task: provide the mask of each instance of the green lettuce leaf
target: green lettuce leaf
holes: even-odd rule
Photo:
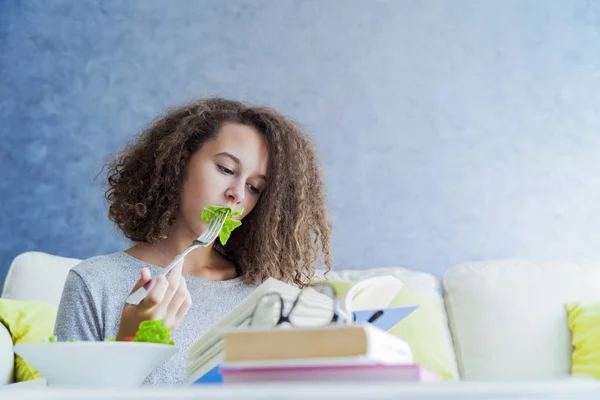
[[[136,342],[147,342],[165,344],[169,344],[174,345],[174,342],[171,338],[171,329],[166,327],[163,320],[148,320],[140,323],[138,330],[133,341]]]
[[[225,245],[229,239],[233,230],[240,226],[243,223],[239,220],[231,218],[242,214],[244,210],[233,210],[232,208],[223,206],[208,206],[202,211],[201,218],[204,222],[209,222],[214,215],[218,213],[223,213],[229,211],[229,216],[224,223],[219,235],[219,239],[222,245]]]

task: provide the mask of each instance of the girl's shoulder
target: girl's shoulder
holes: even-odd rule
[[[142,262],[121,251],[114,253],[96,256],[84,260],[71,269],[70,273],[78,276],[81,280],[87,284],[119,285],[122,281],[130,282],[133,278],[135,282],[139,279],[140,269],[144,266]]]

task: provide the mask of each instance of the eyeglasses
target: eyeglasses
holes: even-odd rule
[[[348,314],[340,309],[337,294],[333,286],[324,283],[307,286],[300,291],[292,303],[291,307],[287,310],[282,296],[277,292],[268,293],[261,297],[255,307],[250,319],[250,327],[268,329],[286,323],[294,327],[302,327],[311,328],[322,327],[333,323],[342,324],[351,324],[355,321],[351,310],[347,310]],[[383,311],[377,311],[367,322],[373,322],[382,315]]]

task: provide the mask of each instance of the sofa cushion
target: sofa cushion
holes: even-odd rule
[[[573,346],[571,374],[575,375],[580,375],[591,376],[600,379],[600,303],[571,303],[564,305],[568,315],[569,328],[571,332],[571,341]]]
[[[341,282],[335,286],[344,294],[343,290],[347,290],[354,284],[351,282],[358,282],[373,277],[391,275],[401,280],[404,285],[400,293],[391,300],[390,307],[399,307],[420,304],[419,308],[405,319],[406,324],[400,323],[390,329],[394,333],[408,341],[412,348],[417,361],[423,361],[426,366],[448,380],[459,376],[445,309],[438,280],[434,275],[427,273],[399,267],[381,267],[361,270],[335,270],[327,274],[327,279],[333,282]],[[420,331],[432,329],[420,341],[415,330]],[[427,341],[434,341],[435,350],[427,351]],[[317,272],[316,279],[323,279],[324,274],[322,270]]]
[[[0,324],[0,388],[4,385],[10,384],[14,382],[14,361],[13,344],[12,339],[8,330],[1,322]]]
[[[6,327],[10,335],[13,344],[38,343],[52,335],[55,323],[57,311],[57,306],[41,302],[33,302],[4,299],[0,299],[0,323]],[[37,379],[41,379],[41,375],[36,370],[20,357],[16,355],[15,360],[15,382],[19,382]]]
[[[406,341],[411,348],[413,355],[413,361],[422,365],[446,380],[454,380],[458,378],[454,362],[453,349],[448,347],[446,339],[447,325],[445,321],[445,311],[434,296],[430,296],[406,286],[391,291],[375,286],[367,288],[357,296],[357,301],[352,302],[354,311],[367,309],[372,310],[380,308],[391,308],[417,306],[417,308],[406,317],[391,327],[388,332]],[[330,284],[335,288],[338,296],[344,297],[357,282],[338,280],[329,280]]]
[[[62,292],[68,271],[73,267],[78,264],[81,260],[73,258],[62,257],[39,252],[26,252],[17,256],[13,261],[6,277],[2,294],[2,298],[31,301],[38,301],[58,305]]]
[[[444,293],[449,322],[462,378],[468,380],[521,380],[550,379],[569,376],[571,364],[571,342],[565,307],[566,303],[584,301],[600,301],[600,264],[591,262],[572,263],[566,262],[536,262],[525,260],[499,260],[458,265],[445,273],[443,280]]]

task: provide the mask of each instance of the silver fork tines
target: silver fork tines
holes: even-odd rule
[[[218,236],[225,222],[229,215],[229,211],[216,213],[211,219],[207,228],[192,244],[181,253],[170,263],[164,268],[160,275],[167,275],[172,269],[176,265],[191,251],[200,247],[206,247],[212,243]],[[154,279],[152,279],[148,289],[141,287],[127,297],[124,303],[131,305],[138,305],[148,294],[154,284]]]
[[[200,235],[200,237],[193,242],[193,245],[197,244],[201,246],[205,246],[211,243],[219,234],[225,221],[229,214],[229,210],[227,212],[216,215],[210,220],[208,228]]]

